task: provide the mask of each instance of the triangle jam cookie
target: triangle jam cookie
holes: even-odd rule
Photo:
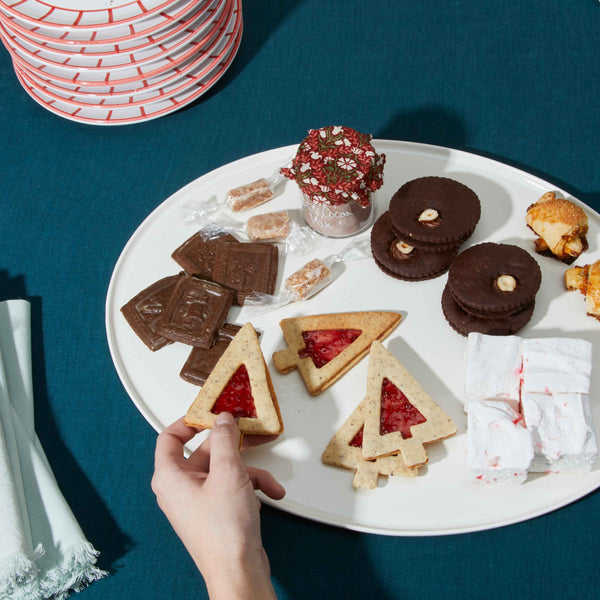
[[[375,460],[368,460],[363,457],[362,447],[365,407],[365,400],[363,400],[334,435],[322,455],[321,459],[324,464],[354,470],[354,475],[352,483],[354,488],[374,489],[377,485],[379,476],[393,475],[407,477],[415,477],[418,471],[418,467],[407,467],[400,454],[382,457]]]
[[[257,435],[275,435],[283,432],[283,425],[277,399],[267,367],[260,346],[257,333],[251,323],[246,323],[234,337],[212,371],[186,414],[184,421],[186,425],[201,428],[211,428],[220,412],[229,412],[238,418],[238,426],[241,433]]]
[[[363,456],[368,459],[372,459],[394,454],[400,451],[407,466],[411,467],[424,464],[429,460],[424,445],[454,435],[457,430],[451,419],[425,391],[397,359],[377,341],[371,345],[367,379],[367,393],[365,403],[365,420],[363,438]]]
[[[400,313],[390,312],[365,311],[361,312],[325,314],[284,319],[279,323],[288,347],[273,354],[273,361],[278,371],[286,373],[298,368],[308,390],[311,395],[318,395],[334,383],[363,357],[369,351],[372,341],[384,339],[397,325],[401,319]]]

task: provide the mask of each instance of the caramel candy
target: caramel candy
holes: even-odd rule
[[[185,274],[178,281],[168,303],[163,309],[157,329],[159,333],[170,340],[204,348],[210,348],[213,344],[216,333],[220,330],[224,323],[233,300],[233,293],[216,283]]]
[[[169,300],[178,281],[185,274],[181,273],[177,275],[168,276],[157,281],[140,292],[121,308],[121,312],[133,330],[141,340],[150,350],[155,351],[173,342],[158,332],[157,327],[163,311]]]
[[[332,279],[331,271],[320,259],[314,259],[305,265],[300,269],[288,277],[285,282],[285,289],[291,298],[296,301],[305,299],[318,291],[330,283]]]
[[[275,212],[261,215],[257,215],[249,218],[246,224],[246,232],[251,242],[273,242],[285,240],[289,234],[290,228],[290,220],[287,212]]]
[[[255,181],[230,190],[226,196],[226,206],[233,212],[239,212],[251,209],[266,202],[274,197],[274,192],[267,179],[262,178]]]

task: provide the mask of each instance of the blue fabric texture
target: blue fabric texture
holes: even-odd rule
[[[361,2],[301,0],[248,0],[243,3],[244,31],[241,47],[232,67],[210,92],[186,108],[157,120],[116,127],[85,125],[58,117],[33,102],[17,82],[8,53],[0,48],[0,299],[25,297],[31,300],[37,431],[62,491],[89,540],[101,552],[98,566],[111,574],[78,594],[82,600],[136,598],[207,598],[203,580],[159,509],[150,490],[155,434],[126,394],[113,367],[106,342],[104,304],[113,267],[129,237],[155,207],[184,185],[213,169],[250,154],[299,142],[310,128],[339,123],[381,138],[421,142],[461,149],[493,158],[544,178],[600,211],[600,68],[600,3],[592,0],[512,0],[442,0]],[[266,506],[262,509],[264,545],[271,557],[274,585],[280,598],[395,598],[592,600],[600,597],[599,542],[600,496],[597,492],[556,512],[518,524],[478,533],[437,537],[388,537],[353,532],[305,520]]]

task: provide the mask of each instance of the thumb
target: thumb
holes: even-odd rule
[[[243,463],[239,452],[240,434],[236,423],[231,413],[223,412],[217,416],[210,435],[210,451],[209,478],[217,485],[221,484],[236,487],[243,485],[247,482],[249,477]]]

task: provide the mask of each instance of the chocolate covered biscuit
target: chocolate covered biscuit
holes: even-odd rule
[[[214,266],[215,254],[222,243],[238,243],[235,237],[229,234],[213,239],[205,241],[199,231],[189,238],[174,251],[171,256],[188,274],[196,275],[204,279],[212,279],[212,271]]]
[[[267,294],[274,294],[278,270],[278,251],[277,246],[267,243],[241,243],[239,244],[225,244],[221,245],[215,255],[212,280],[226,287],[234,292],[234,303],[242,306],[247,295],[254,291]]]
[[[121,312],[131,327],[141,340],[150,350],[155,351],[173,342],[158,332],[158,325],[161,315],[171,296],[179,279],[185,275],[182,273],[178,275],[168,276],[157,281],[140,292],[121,308]]]
[[[220,285],[186,274],[178,280],[167,305],[163,310],[157,329],[159,333],[168,339],[203,348],[210,348],[213,344],[216,333],[220,330],[224,323],[233,300],[233,293]]]

